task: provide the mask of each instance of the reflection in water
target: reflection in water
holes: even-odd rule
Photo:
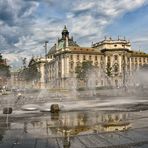
[[[51,120],[54,121],[58,121],[59,119],[59,112],[54,112],[56,113],[51,113]]]
[[[6,130],[9,130],[11,125],[10,123],[2,122],[0,122],[0,141],[2,141],[4,137]]]
[[[24,122],[24,133],[27,133],[27,122]]]
[[[68,130],[63,130],[63,135],[64,133],[63,137],[64,137],[63,143],[63,147],[66,148],[70,148],[70,131],[69,130],[67,131]]]
[[[12,125],[11,129],[19,129],[18,132],[20,131],[19,135],[21,135],[21,133],[22,129],[23,131],[24,136],[32,136],[36,138],[51,137],[63,137],[63,147],[67,148],[70,147],[70,139],[72,136],[92,133],[105,132],[118,130],[120,131],[129,129],[131,125],[130,125],[129,121],[130,115],[129,113],[112,113],[90,112],[66,112],[62,113],[54,113],[47,116],[37,117],[33,117],[28,120],[23,120],[23,124],[22,122],[16,122],[16,121],[11,123]],[[4,128],[0,129],[0,140],[2,140],[4,135],[6,134]],[[5,125],[0,125],[1,127],[8,127]]]
[[[68,133],[72,136],[80,134],[92,133],[97,132],[102,132],[120,130],[118,131],[127,130],[131,126],[128,120],[129,118],[129,113],[114,113],[110,114],[104,113],[105,114],[90,112],[73,112],[69,113],[65,112],[66,113],[52,113],[50,117],[45,117],[37,119],[27,123],[28,122],[24,122],[24,133],[30,133],[36,136],[62,136],[62,137]]]

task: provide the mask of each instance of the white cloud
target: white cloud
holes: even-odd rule
[[[75,11],[77,11],[82,10],[80,11],[90,9],[94,7],[95,7],[96,3],[95,1],[89,1],[91,2],[87,1],[83,1],[82,3],[82,0],[79,4],[75,3],[74,2],[74,6],[72,10]]]
[[[6,52],[9,59],[10,57],[12,61],[17,61],[18,56],[22,56],[31,57],[33,53],[33,55],[45,54],[44,53],[43,45],[45,40],[49,40],[49,46],[52,46],[57,39],[57,37],[61,37],[61,31],[66,23],[72,36],[74,34],[74,39],[79,42],[80,45],[86,46],[90,46],[92,41],[99,41],[104,35],[105,31],[105,27],[115,20],[115,18],[121,17],[125,12],[132,11],[137,8],[147,3],[147,0],[87,0],[83,1],[77,0],[74,1],[70,0],[64,0],[62,4],[60,0],[14,0],[2,0],[0,3],[0,9],[4,11],[0,12],[0,27],[4,28],[0,33],[0,40],[1,38],[0,44],[4,44],[6,49],[5,54]],[[44,12],[45,10],[41,10],[41,5],[44,5],[48,3],[50,4],[48,6],[50,11],[57,16],[53,16],[48,12],[44,13],[49,13],[49,17],[42,17],[38,16],[35,12],[38,12],[38,14],[42,11]],[[1,17],[3,12],[8,15],[8,19]],[[13,48],[16,53],[11,53]],[[57,12],[61,12],[63,14],[57,14]],[[7,51],[10,50],[10,52]]]

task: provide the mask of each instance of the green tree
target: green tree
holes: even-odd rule
[[[8,77],[12,76],[10,74],[10,66],[5,65],[1,64],[0,65],[0,76]]]
[[[81,63],[81,65],[76,66],[75,71],[75,73],[77,74],[76,77],[80,80],[84,80],[82,81],[87,82],[89,74],[93,69],[95,67],[92,65],[92,61],[85,61]]]
[[[26,81],[30,81],[37,80],[39,79],[41,75],[39,71],[38,70],[37,66],[35,65],[30,66],[32,67],[26,67],[28,68],[25,67],[22,72],[22,76]]]
[[[0,76],[5,77],[10,77],[10,66],[6,64],[6,63],[1,54],[0,55]]]

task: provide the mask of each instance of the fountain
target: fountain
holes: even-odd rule
[[[70,96],[74,101],[76,99],[78,94],[77,89],[77,79],[73,77],[71,77],[68,81],[68,88],[70,92]]]
[[[111,89],[101,91],[96,89],[96,74],[92,72],[89,75],[87,83],[88,91],[86,96],[86,90],[81,92],[77,92],[77,82],[75,78],[71,78],[68,83],[69,85],[69,92],[64,93],[59,91],[57,96],[57,91],[44,90],[33,92],[26,92],[22,95],[18,94],[14,95],[3,96],[3,98],[7,98],[12,101],[5,103],[5,106],[2,105],[3,113],[7,115],[5,123],[11,124],[14,131],[17,130],[21,136],[21,131],[24,127],[24,134],[28,139],[31,134],[32,138],[48,138],[57,139],[53,142],[57,141],[66,148],[68,148],[74,143],[73,141],[74,137],[79,137],[80,141],[87,135],[87,136],[91,135],[92,137],[97,133],[119,131],[128,131],[131,127],[131,120],[133,125],[133,119],[137,119],[142,111],[141,106],[135,105],[137,103],[145,103],[144,101],[148,102],[145,98],[140,100],[137,96],[132,98],[126,94],[123,96],[118,95],[110,96],[110,94],[114,91]],[[133,114],[129,111],[133,111],[130,104],[134,104],[134,111],[138,111],[138,117],[135,112]],[[139,123],[134,123],[134,126],[139,126]],[[139,83],[138,81],[134,81],[134,83]],[[138,106],[140,109],[136,110]],[[8,114],[9,116],[9,123],[8,120]],[[90,99],[86,99],[87,96]],[[131,116],[127,115],[131,113]],[[6,132],[5,135],[8,136]],[[59,140],[61,137],[61,141]],[[19,136],[16,137],[19,138]],[[21,142],[18,143],[21,144]]]
[[[89,75],[87,83],[88,90],[90,91],[90,97],[96,96],[96,74],[93,72],[92,71]]]
[[[39,110],[40,107],[38,105],[32,104],[28,104],[21,107],[21,109],[25,111],[35,111]]]

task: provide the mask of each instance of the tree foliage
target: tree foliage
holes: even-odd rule
[[[41,74],[40,73],[36,65],[32,65],[34,66],[28,67],[26,69],[26,67],[23,69],[22,74],[21,74],[23,78],[27,81],[39,80],[37,79],[39,79]]]
[[[0,64],[0,76],[10,77],[10,68],[9,70],[10,67],[6,65],[2,64]]]
[[[5,77],[10,77],[10,66],[9,66],[6,64],[4,58],[3,60],[1,53],[0,55],[0,76]]]
[[[75,71],[75,73],[78,75],[76,77],[80,80],[84,80],[86,82],[88,78],[90,72],[93,70],[94,66],[92,65],[92,61],[85,61],[81,63],[81,65],[76,66]]]

